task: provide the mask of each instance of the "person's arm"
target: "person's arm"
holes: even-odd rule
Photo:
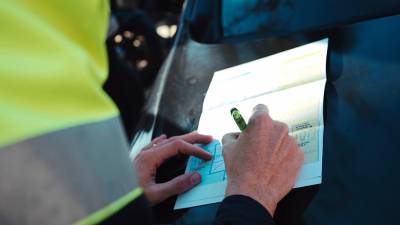
[[[144,194],[143,194],[137,198],[122,209],[106,219],[97,224],[100,225],[129,225],[134,224],[147,225],[151,225],[155,224],[154,216],[150,207],[149,203]]]
[[[226,197],[220,206],[215,220],[213,225],[228,225],[232,224],[239,225],[244,224],[249,225],[274,224],[273,217],[277,204],[293,187],[298,174],[304,159],[303,153],[298,147],[294,139],[288,135],[288,129],[286,125],[280,122],[272,120],[268,114],[268,109],[263,105],[257,105],[255,109],[248,126],[242,133],[228,134],[223,137],[223,153],[228,179],[228,183],[226,191]]]
[[[221,204],[217,212],[216,218],[213,225],[261,225],[273,225],[274,223],[272,216],[269,213],[260,203],[253,199],[247,196],[241,195],[233,195],[225,198]]]

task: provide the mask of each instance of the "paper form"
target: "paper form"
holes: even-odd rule
[[[302,187],[321,183],[323,138],[323,97],[326,80],[326,62],[328,43],[328,38],[315,42],[247,63],[215,72],[204,101],[198,129],[199,133],[210,134],[216,139],[211,143],[202,147],[213,155],[212,161],[206,162],[194,157],[190,157],[187,165],[186,172],[197,171],[202,175],[202,182],[191,190],[179,196],[175,205],[175,209],[184,208],[213,203],[222,201],[224,197],[227,177],[225,172],[221,146],[220,142],[224,134],[232,132],[240,132],[230,114],[230,109],[234,107],[238,108],[244,118],[248,119],[254,106],[261,103],[268,106],[270,115],[273,119],[285,122],[289,128],[289,134],[295,138],[299,147],[304,151],[305,161],[294,187]]]

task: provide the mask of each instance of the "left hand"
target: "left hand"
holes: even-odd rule
[[[184,192],[192,188],[201,181],[201,177],[199,173],[195,172],[181,175],[165,183],[156,183],[155,180],[157,168],[166,160],[178,154],[183,154],[195,156],[204,160],[210,160],[212,155],[200,148],[192,144],[197,143],[207,144],[213,140],[212,136],[198,134],[197,131],[184,135],[167,138],[164,134],[154,139],[150,144],[143,148],[141,152],[134,158],[134,166],[137,172],[139,185],[143,188],[145,196],[146,196],[152,206],[153,206],[165,200],[170,197]]]

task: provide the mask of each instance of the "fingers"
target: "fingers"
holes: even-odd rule
[[[228,144],[232,142],[235,142],[238,137],[240,133],[236,132],[237,133],[229,133],[224,135],[222,139],[222,144],[224,145]]]
[[[287,142],[288,143],[287,145],[286,154],[283,159],[279,160],[282,169],[286,171],[287,175],[286,179],[284,179],[281,181],[287,184],[284,184],[291,188],[294,187],[296,179],[299,175],[300,169],[303,164],[304,160],[304,153],[298,147],[296,143],[293,139],[289,138]],[[282,193],[282,197],[287,194],[286,193]]]
[[[158,144],[164,140],[168,138],[167,137],[165,134],[164,134],[160,135],[160,136],[153,139],[152,143],[154,144]]]
[[[209,135],[206,135],[200,134],[196,131],[193,131],[193,132],[183,135],[170,138],[172,139],[181,139],[187,142],[192,144],[197,143],[207,144],[213,140],[213,137]]]
[[[197,133],[197,131],[194,131],[185,135],[175,136],[168,139],[166,135],[164,134],[160,135],[160,136],[153,139],[149,144],[145,146],[142,150],[146,150],[156,146],[159,145],[163,145],[167,143],[172,142],[175,140],[182,140],[188,143],[194,144],[195,143],[207,144],[213,140],[213,137],[209,135],[205,135]]]
[[[167,136],[164,134],[161,135],[153,139],[149,144],[142,148],[142,151],[145,150],[149,149],[154,146],[159,144],[163,141],[167,139]]]
[[[158,163],[162,163],[165,160],[169,158],[178,154],[179,153],[187,155],[195,156],[204,160],[210,160],[212,157],[212,155],[206,151],[205,151],[199,147],[196,146],[179,139],[176,139],[159,147],[155,147],[154,150],[159,152],[154,156],[158,158]]]
[[[272,138],[278,139],[279,138],[281,140],[277,140],[276,143],[277,149],[279,149],[279,151],[275,151],[277,152],[270,157],[270,159],[271,161],[276,162],[275,167],[279,167],[283,166],[280,164],[285,161],[283,160],[287,160],[287,157],[293,150],[298,148],[296,142],[291,136],[287,135],[281,136],[283,135],[276,135]]]
[[[269,113],[267,106],[266,106],[262,104],[258,104],[260,105],[256,105],[253,109],[253,113],[249,120],[249,127],[253,127],[268,125],[272,122],[272,120],[269,115],[268,113]]]
[[[163,183],[157,184],[157,192],[161,195],[157,197],[159,202],[160,202],[174,195],[180,194],[189,190],[201,182],[201,178],[200,174],[196,172],[191,172],[193,173],[184,174],[177,177],[167,182]]]
[[[260,104],[256,105],[253,109],[253,114],[256,112],[262,111],[260,112],[267,112],[265,113],[269,114],[269,111],[267,106],[263,104]]]

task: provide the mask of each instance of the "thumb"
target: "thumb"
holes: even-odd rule
[[[264,112],[268,114],[269,114],[269,110],[267,106],[263,104],[260,104],[256,105],[253,109],[253,114],[259,111]]]
[[[192,172],[190,173],[184,174],[177,177],[167,182],[157,184],[158,188],[160,202],[174,195],[180,194],[184,192],[189,190],[201,182],[201,177],[199,173],[197,172]]]

